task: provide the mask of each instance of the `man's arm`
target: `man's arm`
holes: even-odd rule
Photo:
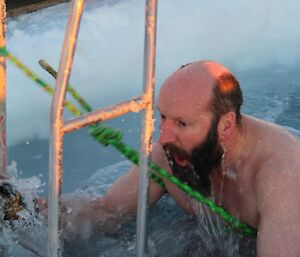
[[[128,174],[122,177],[116,181],[101,200],[108,210],[112,210],[113,211],[118,210],[118,212],[126,214],[128,213],[135,212],[137,207],[138,189],[138,171],[137,167],[133,167]],[[189,197],[175,185],[166,179],[162,177],[160,177],[163,181],[165,185],[164,189],[150,178],[150,182],[149,205],[152,206],[167,191],[174,199],[177,203],[186,213],[193,214],[193,209]],[[165,170],[172,174],[172,172],[170,169],[169,164],[164,151],[161,145],[155,142],[153,146],[152,157],[152,161]],[[130,188],[130,190],[124,192],[124,188]]]
[[[121,224],[136,214],[138,194],[138,167],[133,167],[127,174],[117,179],[102,198],[98,198],[92,199],[88,197],[81,196],[62,199],[62,227],[67,238],[72,238],[74,235],[79,234],[83,237],[88,237],[92,234],[102,232],[111,234],[117,231]],[[150,181],[149,204],[152,205],[164,194],[164,189],[152,181]]]
[[[257,177],[257,193],[259,218],[257,245],[257,253],[258,257],[300,257],[300,199],[299,195],[300,181],[300,177],[299,166],[290,165],[278,171],[278,165],[270,165],[271,169],[269,168]],[[279,163],[275,161],[274,164]]]
[[[119,226],[131,216],[136,214],[138,198],[139,176],[138,167],[134,166],[129,171],[127,174],[118,178],[108,190],[103,197],[93,199],[87,196],[79,196],[63,197],[61,201],[62,208],[61,211],[62,226],[66,236],[71,238],[75,235],[80,233],[82,235],[88,237],[91,233],[105,232],[112,233],[117,230]],[[151,179],[150,178],[149,187],[149,205],[151,206],[157,202],[162,197],[166,190]],[[155,144],[153,148],[152,159],[159,165],[161,165],[160,146]],[[38,200],[40,209],[45,209],[48,205],[41,199]]]

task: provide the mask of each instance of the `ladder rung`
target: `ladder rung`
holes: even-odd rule
[[[120,103],[112,106],[105,107],[101,109],[93,111],[71,119],[71,120],[65,122],[63,128],[63,133],[68,133],[79,129],[97,122],[103,121],[114,118],[120,116],[129,112],[139,112],[147,106],[147,102],[141,97],[138,97],[133,99],[126,101]]]

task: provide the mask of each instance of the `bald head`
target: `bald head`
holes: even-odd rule
[[[220,64],[212,61],[197,61],[199,62],[190,63],[183,66],[174,72],[165,82],[163,86],[169,87],[170,86],[177,86],[178,90],[181,86],[185,91],[190,87],[194,87],[194,89],[199,89],[198,92],[203,90],[212,91],[220,77],[225,74],[231,74],[229,70]]]
[[[187,96],[188,100],[192,98],[198,103],[195,107],[203,109],[208,108],[218,117],[225,113],[232,111],[236,112],[237,122],[239,124],[240,116],[240,107],[243,100],[241,91],[238,82],[229,70],[217,62],[209,61],[200,61],[192,63],[183,66],[174,72],[165,82],[162,87],[161,92],[167,92],[181,96]]]

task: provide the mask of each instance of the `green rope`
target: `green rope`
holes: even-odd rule
[[[139,163],[139,157],[138,153],[127,145],[121,142],[122,138],[121,132],[109,128],[101,127],[96,128],[91,128],[90,133],[97,141],[105,146],[112,145],[136,165],[140,164]],[[216,205],[213,201],[206,198],[198,192],[191,189],[187,184],[180,182],[180,180],[166,171],[160,168],[155,164],[151,162],[151,168],[160,175],[166,178],[174,184],[186,192],[192,197],[196,198],[201,202],[208,206],[214,212],[220,215],[226,220],[230,220],[230,223],[234,223],[237,224],[238,220],[230,215],[220,207]],[[68,89],[72,89],[71,95],[78,101],[80,100],[81,106],[88,112],[92,110],[86,102],[79,95],[71,85],[68,85]],[[48,64],[44,60],[39,61],[39,62],[43,68],[47,70],[55,79],[58,73]],[[241,224],[240,230],[241,229],[248,235],[252,233],[247,226],[243,226],[246,224]],[[163,181],[157,176],[153,176],[154,178],[158,178],[160,183]]]
[[[227,213],[224,209],[220,207],[213,201],[204,197],[203,195],[196,191],[195,191],[185,183],[183,183],[177,178],[158,166],[154,163],[151,163],[151,169],[159,175],[167,179],[174,184],[186,192],[190,196],[197,199],[202,203],[206,205],[214,212],[220,215],[223,219],[228,221],[232,227],[237,228],[242,231],[246,236],[253,235],[253,229],[246,224],[242,223],[237,219],[233,216]],[[114,146],[118,150],[126,157],[136,165],[140,164],[139,163],[139,155],[136,151],[126,144],[122,143],[122,134],[120,131],[105,127],[94,127],[90,129],[90,133],[97,141],[105,146],[110,145]],[[73,93],[71,93],[75,100],[79,101],[80,98],[80,105],[88,112],[92,110],[83,98],[81,98],[74,88],[70,85],[67,87],[72,90]],[[41,66],[51,74],[55,79],[58,73],[48,64],[44,60],[40,60],[39,62]],[[151,176],[154,180],[160,184],[164,182],[157,176]],[[87,109],[83,106],[88,106]],[[154,179],[159,179],[157,181]]]
[[[86,112],[90,112],[92,111],[92,107],[79,95],[79,93],[69,84],[68,83],[67,90],[71,95],[78,103],[83,109]],[[57,72],[44,60],[40,60],[39,62],[40,66],[53,76],[56,80],[57,74]]]
[[[256,236],[256,230],[247,224],[241,222],[235,217],[231,215],[221,207],[217,205],[214,201],[209,199],[205,197],[200,193],[194,190],[189,186],[185,183],[181,182],[179,179],[160,167],[152,161],[150,166],[153,172],[160,176],[165,178],[187,193],[190,197],[195,198],[200,202],[205,205],[209,207],[211,211],[219,215],[226,221],[229,223],[228,226],[237,230],[242,233],[246,236]],[[121,138],[115,138],[106,131],[101,128],[100,130],[96,128],[91,132],[98,142],[103,142],[103,139],[107,144],[111,144],[125,156],[135,164],[138,165],[139,163],[139,154],[133,149],[129,146],[121,142]],[[106,136],[110,137],[106,140]]]
[[[192,188],[185,183],[183,183],[177,178],[158,166],[154,163],[151,163],[151,168],[153,172],[151,173],[151,177],[161,185],[163,185],[162,180],[157,176],[159,175],[165,178],[177,186],[184,191],[191,197],[195,198],[203,204],[207,206],[215,213],[219,214],[223,219],[229,223],[229,227],[236,229],[242,233],[247,236],[255,236],[257,231],[255,229],[248,225],[239,221],[238,219],[231,215],[213,201],[208,199],[198,192],[193,190]],[[104,127],[97,125],[92,125],[90,128],[90,133],[97,141],[105,146],[110,145],[114,146],[118,150],[136,165],[140,164],[139,163],[139,154],[133,149],[127,145],[122,142],[122,134],[120,131],[109,128]],[[0,48],[0,55],[6,56],[10,60],[18,67],[24,71],[26,75],[43,87],[46,86],[51,88],[52,90],[47,89],[46,92],[53,94],[53,89],[41,80],[24,65],[18,60],[9,53],[7,51],[5,48]],[[69,93],[69,88],[71,88],[72,95],[86,111],[90,106],[82,103],[86,103],[73,88],[69,84],[68,89]],[[80,115],[81,113],[76,107],[71,104],[71,106],[66,106],[70,111],[76,115]],[[81,98],[81,104],[77,99]]]

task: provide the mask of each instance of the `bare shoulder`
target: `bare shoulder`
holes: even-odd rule
[[[261,127],[257,134],[261,136],[261,145],[257,147],[259,150],[256,159],[255,183],[256,207],[259,215],[257,248],[258,252],[258,256],[299,256],[300,252],[300,246],[298,242],[300,241],[300,218],[299,214],[300,206],[299,190],[300,186],[300,143],[299,139],[291,134],[285,129],[277,125],[262,122]]]
[[[294,158],[279,161],[275,158],[270,158],[269,162],[262,166],[262,169],[259,173],[256,180],[256,188],[257,210],[259,219],[258,226],[258,233],[257,250],[258,256],[268,257],[269,256],[291,256],[295,257],[300,255],[300,232],[300,218],[299,214],[300,206],[299,190],[300,186],[300,163]]]
[[[258,148],[257,155],[255,159],[256,191],[262,197],[269,194],[269,190],[283,190],[286,186],[286,190],[293,190],[291,183],[296,184],[300,187],[300,139],[292,134],[284,128],[278,125],[266,122],[261,123],[261,128],[258,133],[259,141],[257,148]]]
[[[251,147],[254,158],[255,168],[259,173],[268,173],[268,170],[273,170],[273,174],[276,171],[280,172],[286,169],[286,167],[294,167],[298,168],[299,167],[300,158],[298,158],[300,153],[300,138],[294,135],[289,131],[285,128],[279,125],[254,118],[250,117],[247,117],[247,121],[249,125]]]
[[[265,202],[269,200],[276,201],[277,197],[279,199],[285,198],[290,200],[294,198],[299,194],[300,182],[300,146],[288,147],[284,145],[276,152],[276,148],[274,151],[276,153],[266,155],[264,161],[261,161],[260,165],[257,167],[255,185],[255,190],[257,194],[258,204],[258,209],[262,208]],[[298,198],[299,202],[300,204],[300,198]]]

